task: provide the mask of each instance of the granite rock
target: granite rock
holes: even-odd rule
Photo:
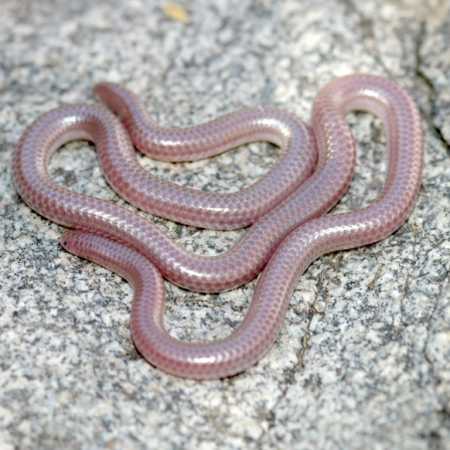
[[[2,0],[0,22],[0,188],[0,449],[199,449],[446,449],[450,448],[450,104],[449,3],[445,0],[364,1],[234,0],[180,2],[190,17],[179,22],[162,1],[141,0],[96,2],[27,1]],[[14,146],[26,126],[38,115],[62,103],[95,102],[90,88],[101,79],[122,82],[140,94],[155,118],[165,125],[190,126],[244,106],[271,104],[293,111],[308,121],[313,99],[321,85],[337,76],[354,72],[384,74],[409,89],[421,108],[426,136],[425,171],[418,203],[407,223],[389,239],[369,247],[327,255],[313,263],[297,284],[281,334],[271,352],[251,370],[229,379],[207,382],[185,381],[165,374],[147,364],[134,349],[129,335],[130,287],[115,274],[65,253],[57,242],[63,230],[34,213],[20,201],[11,183],[10,161]],[[242,319],[255,286],[251,284],[220,295],[199,295],[168,285],[167,321],[171,334],[187,340],[225,337]],[[267,171],[279,153],[269,145],[255,144],[207,161],[176,165],[143,159],[142,163],[156,175],[204,190],[231,192],[250,184]],[[379,122],[368,114],[351,114],[349,120],[359,145],[357,174],[350,190],[335,211],[345,211],[370,203],[380,191],[385,173],[385,138]],[[101,176],[93,146],[75,142],[62,149],[51,161],[52,177],[77,191],[120,202]],[[202,231],[155,218],[151,219],[191,251],[213,255],[228,249],[243,232]]]

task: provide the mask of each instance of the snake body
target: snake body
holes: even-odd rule
[[[380,77],[368,75],[351,75],[333,80],[321,90],[314,104],[310,128],[292,115],[272,108],[258,108],[230,114],[214,121],[188,129],[161,128],[151,121],[137,98],[126,89],[108,82],[97,85],[95,93],[113,112],[97,105],[75,105],[58,108],[40,117],[26,130],[17,146],[13,161],[13,173],[18,192],[29,206],[49,219],[73,229],[65,233],[61,244],[71,252],[100,264],[124,276],[134,287],[131,325],[132,337],[138,349],[149,362],[174,375],[199,379],[223,377],[237,373],[257,362],[273,343],[281,326],[292,291],[298,278],[313,260],[328,252],[366,245],[387,237],[405,221],[413,206],[421,183],[423,140],[419,114],[410,96],[395,83]],[[109,202],[72,192],[49,179],[47,168],[49,158],[62,144],[75,139],[88,139],[96,145],[102,169],[110,185],[127,200],[146,211],[184,223],[209,228],[231,229],[251,224],[243,238],[225,253],[213,257],[197,256],[177,245],[157,227],[139,215]],[[133,147],[157,159],[181,161],[203,158],[254,140],[267,140],[283,148],[284,155],[268,175],[253,186],[234,194],[212,194],[185,188],[153,178],[139,166]],[[163,321],[164,299],[163,277],[180,286],[197,291],[214,292],[239,286],[261,273],[251,304],[243,322],[230,336],[220,341],[187,343],[172,338],[165,329]],[[378,116],[383,122],[387,135],[388,171],[383,194],[370,207],[344,214],[327,214],[349,187],[355,164],[355,144],[344,116],[352,110],[365,110]]]

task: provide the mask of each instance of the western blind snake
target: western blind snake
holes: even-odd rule
[[[135,96],[125,89],[111,83],[101,83],[95,87],[96,94],[120,119],[101,106],[79,105],[61,107],[41,116],[25,132],[19,142],[13,160],[13,174],[17,190],[28,205],[47,218],[75,230],[64,233],[62,245],[70,252],[96,262],[122,275],[134,286],[131,324],[132,337],[138,349],[149,362],[174,375],[199,379],[224,377],[240,372],[258,361],[273,343],[281,326],[291,293],[298,278],[313,260],[328,252],[365,245],[387,237],[405,221],[413,206],[421,182],[423,143],[420,118],[413,101],[403,89],[389,80],[372,75],[351,75],[335,79],[321,90],[314,104],[310,129],[289,113],[269,108],[258,108],[230,114],[214,121],[188,129],[164,129],[152,122]],[[75,139],[87,139],[95,143],[102,169],[110,185],[127,200],[144,210],[184,223],[205,227],[229,229],[251,224],[243,238],[224,254],[212,257],[194,255],[179,247],[154,225],[137,214],[109,202],[72,192],[50,180],[47,169],[49,158],[62,144]],[[214,155],[241,144],[257,140],[267,140],[284,148],[284,155],[268,175],[252,186],[235,194],[211,194],[185,189],[152,177],[139,166],[131,141],[141,151],[157,159],[184,161]],[[197,291],[214,292],[239,286],[261,273],[251,304],[243,322],[228,338],[214,342],[182,343],[169,335],[163,325],[164,291],[162,276],[179,285]],[[355,145],[344,116],[352,110],[365,110],[379,116],[386,130],[388,153],[388,171],[383,195],[369,207],[345,214],[325,214],[342,196],[350,185],[355,163]]]

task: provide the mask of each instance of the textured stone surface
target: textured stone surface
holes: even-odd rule
[[[0,20],[0,166],[0,254],[0,449],[217,449],[443,449],[450,448],[450,121],[450,27],[448,2],[436,0],[369,1],[190,1],[187,24],[171,19],[159,1],[63,2],[2,0]],[[64,102],[93,101],[92,83],[104,79],[122,82],[141,94],[149,108],[162,124],[188,126],[246,105],[269,103],[294,111],[307,121],[313,99],[321,85],[335,76],[358,71],[387,75],[412,91],[423,113],[426,132],[426,164],[420,199],[408,223],[389,239],[373,246],[323,257],[313,264],[297,284],[281,335],[273,349],[255,368],[228,380],[201,383],[172,378],[151,367],[137,355],[129,337],[130,287],[117,276],[65,253],[57,244],[62,229],[30,211],[13,192],[9,167],[13,148],[25,126],[42,113]],[[167,322],[174,336],[189,339],[225,337],[242,318],[252,294],[253,285],[219,295],[199,295],[168,286]],[[162,177],[210,190],[231,191],[249,184],[266,171],[278,154],[275,149],[259,144],[208,161],[174,165],[145,160],[145,167]],[[349,116],[359,144],[359,163],[353,186],[337,209],[343,211],[363,205],[376,197],[384,178],[385,140],[378,122],[366,114]],[[51,165],[53,177],[78,191],[116,200],[100,174],[92,146],[75,142],[58,153]],[[202,231],[154,219],[188,249],[207,254],[222,252],[236,240],[241,233]]]

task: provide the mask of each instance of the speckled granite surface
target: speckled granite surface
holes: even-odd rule
[[[0,450],[53,449],[283,449],[450,449],[450,83],[450,25],[448,1],[435,0],[369,1],[193,1],[188,3],[189,22],[184,24],[169,18],[158,1],[2,1],[0,9],[0,206]],[[171,378],[148,365],[136,352],[129,337],[130,288],[117,276],[65,253],[57,243],[63,229],[37,216],[19,201],[11,185],[9,165],[13,148],[25,126],[41,113],[64,102],[94,101],[90,88],[95,81],[106,79],[123,82],[141,94],[161,123],[184,126],[200,122],[245,105],[271,103],[295,112],[307,120],[317,89],[332,77],[356,71],[387,75],[410,89],[422,109],[426,131],[426,160],[424,180],[418,204],[407,224],[386,241],[366,248],[325,256],[313,264],[297,285],[281,335],[272,351],[254,368],[232,379],[202,383]],[[220,295],[199,295],[168,286],[168,325],[175,336],[190,339],[225,336],[241,320],[252,294],[254,284]],[[208,161],[175,165],[143,161],[153,173],[185,184],[211,190],[232,191],[248,184],[264,173],[278,155],[276,150],[263,145],[254,145]],[[352,189],[336,209],[347,210],[374,200],[384,178],[384,136],[377,120],[360,113],[349,118],[359,143],[359,163]],[[59,152],[51,164],[53,176],[73,189],[118,201],[102,179],[92,146],[75,142]],[[196,252],[215,254],[229,247],[241,233],[201,231],[154,219],[177,240]]]

